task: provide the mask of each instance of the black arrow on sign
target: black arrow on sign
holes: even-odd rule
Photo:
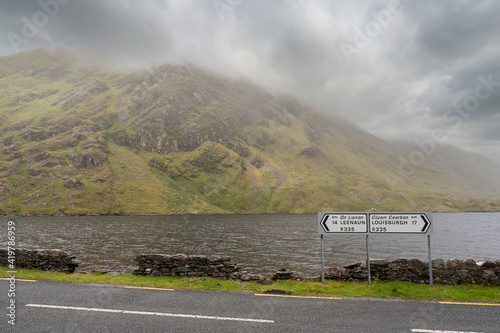
[[[424,227],[422,228],[422,232],[426,232],[431,223],[430,222],[427,218],[426,215],[422,214],[421,216],[424,222]]]
[[[325,215],[321,223],[325,231],[329,232],[329,229],[326,224],[327,221],[329,216],[327,215]]]

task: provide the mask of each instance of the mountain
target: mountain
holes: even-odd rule
[[[317,112],[289,96],[276,96],[244,79],[228,79],[191,66],[168,64],[142,71],[118,72],[87,64],[74,53],[61,49],[41,49],[0,58],[0,214],[156,214],[179,213],[255,213],[388,210],[481,211],[500,210],[500,165],[479,155],[466,153],[453,146],[437,146],[428,154],[414,154],[417,147],[388,143],[343,120]],[[424,158],[421,164],[403,162],[414,161],[417,155]]]

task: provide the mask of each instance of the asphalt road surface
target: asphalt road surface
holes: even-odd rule
[[[13,288],[10,280],[0,279],[0,303],[3,314],[0,318],[0,332],[42,333],[103,332],[271,332],[345,332],[396,333],[403,332],[440,333],[473,332],[500,333],[500,306],[485,304],[442,303],[438,302],[370,299],[365,298],[303,297],[287,297],[275,295],[258,295],[250,293],[235,293],[136,288],[120,286],[64,283],[40,280],[36,281],[17,279]]]

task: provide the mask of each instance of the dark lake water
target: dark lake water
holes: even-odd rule
[[[108,269],[129,273],[137,266],[133,259],[139,254],[153,253],[168,254],[182,253],[191,254],[218,254],[232,257],[233,261],[252,272],[270,274],[281,268],[288,268],[302,275],[315,276],[320,275],[320,237],[318,233],[317,214],[303,215],[193,215],[171,216],[94,216],[72,217],[18,217],[14,218],[0,217],[3,228],[0,232],[0,243],[7,247],[7,221],[12,220],[16,222],[17,236],[17,247],[35,248],[55,248],[70,252],[84,262],[78,270],[85,271]],[[500,260],[500,213],[437,213],[433,215],[434,231],[432,235],[432,258],[487,259]],[[388,258],[418,258],[427,261],[427,237],[423,235],[370,235],[370,257],[375,259]],[[366,261],[365,235],[325,235],[325,267]]]

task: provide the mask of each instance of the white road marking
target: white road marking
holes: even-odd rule
[[[99,312],[112,313],[129,314],[148,315],[152,315],[170,317],[186,318],[199,319],[209,319],[213,320],[234,321],[250,322],[265,323],[274,323],[274,320],[256,319],[246,318],[228,317],[210,316],[200,315],[180,314],[166,313],[156,312],[136,311],[124,310],[112,309],[92,308],[82,307],[60,306],[53,305],[33,304],[28,304],[25,306],[30,307],[46,308],[55,309],[69,310],[86,311]]]
[[[483,332],[473,332],[455,331],[450,331],[436,330],[418,329],[411,329],[411,332],[429,333],[485,333]]]

